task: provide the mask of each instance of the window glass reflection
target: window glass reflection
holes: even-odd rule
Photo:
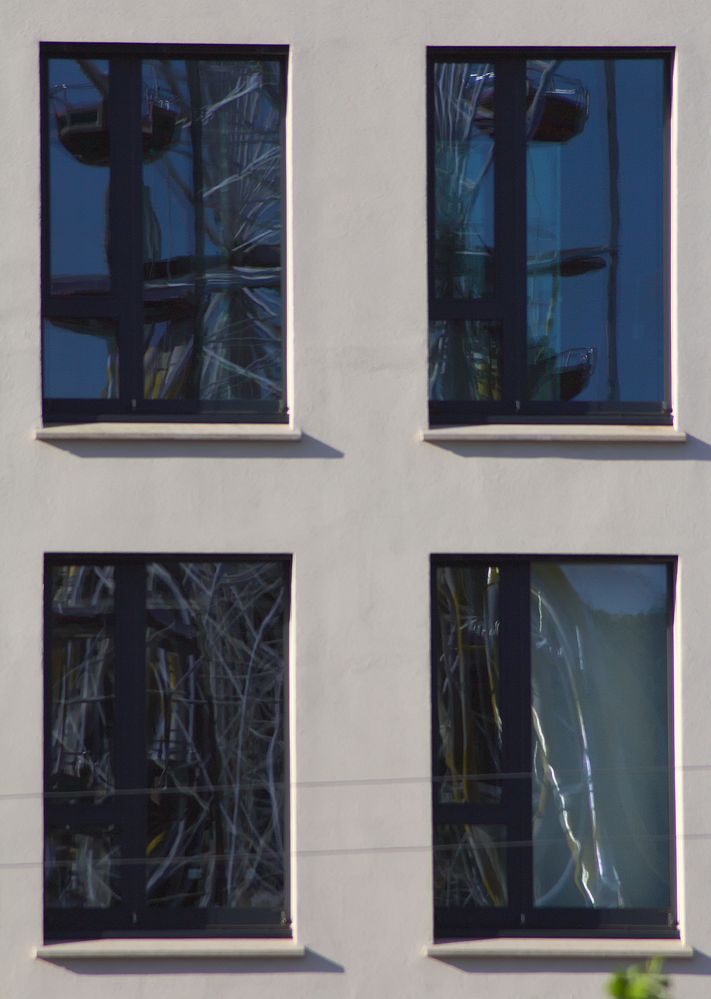
[[[49,137],[50,279],[52,295],[106,294],[109,289],[109,249],[107,241],[107,225],[109,178],[109,139],[108,116],[109,79],[107,60],[91,60],[49,59],[48,64],[48,95],[47,122]]]
[[[437,726],[436,755],[436,796],[441,802],[495,804],[501,801],[502,722],[500,704],[499,647],[499,569],[493,565],[439,567],[436,572],[438,660],[435,673]]]
[[[668,573],[666,565],[533,562],[531,568],[531,642],[534,881],[534,904],[539,907],[665,908],[670,905],[670,854],[667,679]]]
[[[149,869],[146,891],[149,905],[173,908],[220,906],[280,910],[286,907],[285,862],[285,776],[284,697],[285,663],[284,628],[286,596],[283,566],[277,563],[149,563],[147,570],[147,784],[150,789],[146,850]]]
[[[436,298],[477,299],[491,296],[493,292],[494,204],[494,120],[495,74],[493,65],[482,63],[447,63],[436,63],[434,68],[435,276],[435,294]]]
[[[644,402],[664,399],[664,141],[664,60],[657,58],[527,61],[528,112],[527,193],[528,285],[528,398],[539,401],[616,402]]]
[[[117,399],[119,391],[117,329],[114,320],[78,317],[65,319],[45,320],[43,327],[43,358],[44,392],[46,398],[95,399]]]
[[[508,903],[507,874],[507,857],[508,847],[506,826],[460,825],[436,825],[434,832],[434,903],[436,907],[459,907],[496,908],[505,907]]]
[[[279,61],[147,60],[142,63],[144,148],[143,193],[144,302],[146,326],[144,336],[144,390],[146,399],[189,399],[215,402],[282,399],[283,363],[281,286],[282,170],[281,136],[283,96]]]

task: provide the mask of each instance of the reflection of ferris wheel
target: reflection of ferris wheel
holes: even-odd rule
[[[553,73],[557,62],[534,61],[528,64],[526,76],[526,96],[528,135],[529,141],[563,143],[581,133],[587,120],[589,111],[589,93],[580,81]],[[483,73],[470,73],[467,89],[478,91],[475,101],[473,125],[489,135],[494,133],[495,95],[495,73],[491,69]]]
[[[110,158],[108,98],[104,83],[104,95],[99,98],[92,84],[62,84],[54,87],[50,94],[53,106],[59,140],[64,148],[80,163],[91,166],[108,166]],[[149,163],[159,158],[174,140],[179,129],[177,115],[168,96],[157,89],[146,89],[143,96],[141,114],[141,128],[143,148],[143,161]]]

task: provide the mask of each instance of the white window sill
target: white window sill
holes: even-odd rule
[[[305,956],[305,947],[290,939],[207,939],[203,940],[187,939],[107,939],[43,945],[36,948],[34,954],[36,958],[49,961],[116,959],[191,959],[195,960],[214,959],[244,959],[301,958]]]
[[[605,425],[539,424],[487,424],[483,425],[433,428],[420,431],[420,441],[432,443],[489,443],[649,443],[653,444],[672,443],[682,443],[688,439],[686,433],[669,426]]]
[[[91,423],[56,425],[34,429],[33,434],[35,439],[51,443],[78,441],[209,441],[228,442],[232,441],[281,442],[299,441],[302,436],[301,430],[286,424],[251,424],[203,423],[97,422]]]
[[[435,958],[496,957],[519,958],[572,958],[583,957],[608,959],[613,958],[641,959],[658,956],[668,959],[693,957],[694,949],[681,940],[645,939],[633,940],[629,939],[515,938],[494,938],[490,939],[436,943],[426,946],[423,951],[426,956]]]

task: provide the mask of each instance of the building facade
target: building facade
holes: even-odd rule
[[[422,996],[598,996],[613,967],[663,953],[679,998],[704,994],[711,934],[705,896],[711,828],[706,604],[711,582],[704,524],[711,487],[704,280],[711,200],[705,178],[711,142],[702,124],[708,89],[705,12],[694,2],[530,4],[289,2],[106,6],[30,3],[5,8],[3,211],[2,493],[4,502],[0,950],[8,996],[161,995]],[[207,635],[238,678],[254,669],[264,678],[259,712],[227,738],[256,695],[218,696],[207,673],[181,721],[176,690],[208,660]],[[177,805],[210,784],[214,812],[245,811],[237,840],[167,845],[186,820]],[[210,353],[223,328],[209,316],[234,290],[253,340],[268,345],[258,360]],[[185,885],[232,879],[250,824],[273,867],[248,869],[217,902],[192,899]],[[166,733],[168,714],[184,736],[194,722],[213,760],[212,735],[225,733],[224,769],[210,771]],[[248,86],[258,95],[238,124],[245,148],[228,155],[210,131]],[[202,324],[189,349],[206,359],[198,392],[160,389],[180,373],[195,314]],[[72,657],[80,643],[102,679],[76,716]],[[225,258],[217,231],[231,209],[230,192],[256,208]],[[143,884],[181,854],[183,888],[151,897]],[[228,66],[209,101],[180,61]],[[606,231],[578,237],[569,221],[571,204]],[[188,222],[174,214],[166,177],[192,209]],[[237,386],[211,396],[215,370],[226,369]],[[249,778],[230,769],[247,746],[254,754]],[[447,186],[456,183],[454,236],[447,229]],[[149,838],[142,808],[163,810]],[[246,573],[260,592],[248,613]],[[544,120],[564,104],[564,126]],[[447,153],[464,155],[460,178]],[[145,904],[128,904],[131,881]],[[451,387],[454,369],[470,388]]]

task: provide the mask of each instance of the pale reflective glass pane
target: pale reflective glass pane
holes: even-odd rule
[[[435,228],[434,264],[435,270],[435,296],[439,298],[480,299],[493,294],[494,207],[494,106],[495,82],[493,65],[487,64],[446,62],[434,64],[434,142]]]
[[[100,798],[112,792],[115,785],[113,755],[115,700],[114,577],[113,567],[97,565],[67,565],[51,567],[51,642],[50,759],[46,790],[60,793],[69,801],[75,795],[82,798]]]
[[[49,205],[51,294],[68,295],[107,293],[109,289],[108,214],[109,168],[108,96],[109,90],[108,64],[106,60],[50,59],[48,63],[48,91]]]
[[[439,825],[435,827],[434,858],[434,907],[462,907],[471,906],[479,908],[506,907],[508,903],[507,889],[506,862],[507,853],[506,830],[505,826],[451,825]]]
[[[283,99],[280,62],[272,60],[145,60],[143,66],[143,207],[145,302],[144,394],[149,399],[179,398],[211,402],[280,401],[283,397],[282,269],[281,264]]]
[[[534,903],[541,907],[666,908],[670,903],[670,851],[668,745],[668,568],[665,564],[533,562],[531,568],[531,652],[532,658]]]
[[[118,887],[118,867],[120,852],[114,829],[87,829],[80,831],[49,828],[45,835],[45,906],[66,909],[108,909],[121,901]]]
[[[435,623],[439,656],[435,669],[437,725],[435,783],[439,802],[496,803],[501,799],[502,726],[500,713],[499,638],[499,570],[494,565],[438,566],[435,579],[437,601]]]
[[[284,711],[286,600],[284,566],[276,563],[187,562],[178,564],[151,563],[148,567],[147,693],[148,699],[148,835],[146,849],[148,864],[147,898],[151,905],[173,907],[249,907],[281,910],[285,908],[285,742]]]
[[[119,391],[117,331],[116,323],[109,319],[75,317],[43,321],[43,374],[45,398],[117,399]]]
[[[595,60],[532,60],[527,63],[528,99],[527,195],[528,283],[528,398],[539,401],[616,402],[652,402],[664,399],[664,60],[658,58]]]
[[[459,320],[433,320],[429,326],[429,398],[433,401],[497,401],[501,399],[502,386],[501,355],[502,326],[500,322]]]

